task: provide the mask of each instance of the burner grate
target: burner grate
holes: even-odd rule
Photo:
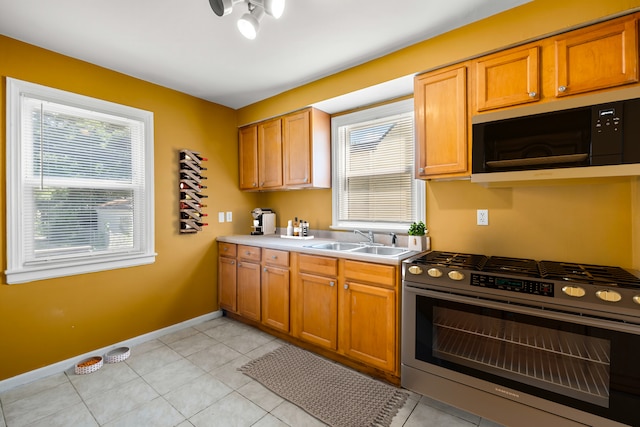
[[[640,279],[620,267],[616,267],[571,263],[548,261],[540,261],[539,264],[542,277],[546,279],[572,282],[591,283],[603,285],[618,286],[622,287],[629,286],[637,287],[640,286]]]
[[[438,265],[448,267],[456,267],[473,270],[481,270],[488,258],[483,255],[467,254],[451,252],[434,251],[428,253],[414,262],[431,265]]]
[[[491,256],[482,269],[483,271],[488,272],[509,274],[524,275],[530,277],[540,277],[537,261],[530,259],[525,259],[501,257]]]

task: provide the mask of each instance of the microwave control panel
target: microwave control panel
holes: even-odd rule
[[[591,165],[597,165],[618,164],[622,161],[623,149],[623,102],[595,106],[592,110],[591,149]]]

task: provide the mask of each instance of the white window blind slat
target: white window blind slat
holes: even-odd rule
[[[33,278],[59,277],[66,271],[81,272],[101,270],[99,259],[105,259],[105,269],[147,263],[155,257],[153,250],[153,217],[152,213],[153,173],[149,162],[152,158],[152,113],[8,78],[8,107],[11,125],[19,130],[13,133],[7,146],[8,158],[18,159],[9,165],[8,197],[16,208],[9,211],[9,223],[18,225],[19,231],[8,233],[9,266],[7,273],[8,283],[27,281]]]
[[[417,191],[418,184],[414,178],[414,117],[412,103],[404,101],[400,107],[394,105],[378,107],[376,113],[358,112],[334,119],[334,225],[340,228],[341,224],[370,226],[372,224],[394,224],[404,227],[417,219],[420,209],[418,205],[422,200]]]

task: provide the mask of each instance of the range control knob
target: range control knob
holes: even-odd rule
[[[574,297],[582,297],[584,296],[586,292],[585,291],[582,287],[578,286],[565,286],[562,288],[562,292],[569,296]]]
[[[616,291],[610,290],[600,290],[596,292],[596,296],[602,300],[605,301],[613,302],[617,302],[621,300],[622,298],[621,294]]]
[[[424,271],[420,267],[416,265],[413,265],[408,268],[409,273],[416,275],[420,274]]]
[[[635,302],[635,303],[640,305],[640,293],[639,295],[635,295],[633,298],[633,302]]]
[[[456,270],[453,270],[448,273],[448,277],[453,280],[460,281],[464,279],[465,278],[464,274]]]
[[[440,269],[436,268],[430,268],[427,272],[428,275],[435,278],[440,277],[444,274],[443,273]]]

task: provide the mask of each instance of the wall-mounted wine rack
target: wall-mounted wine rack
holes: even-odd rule
[[[202,211],[206,205],[202,200],[208,197],[200,192],[207,188],[202,182],[208,178],[201,173],[208,169],[202,165],[207,159],[203,157],[197,152],[185,149],[180,151],[179,171],[180,175],[179,183],[180,197],[180,233],[195,233],[202,231],[203,227],[209,225],[203,221],[207,214]]]

